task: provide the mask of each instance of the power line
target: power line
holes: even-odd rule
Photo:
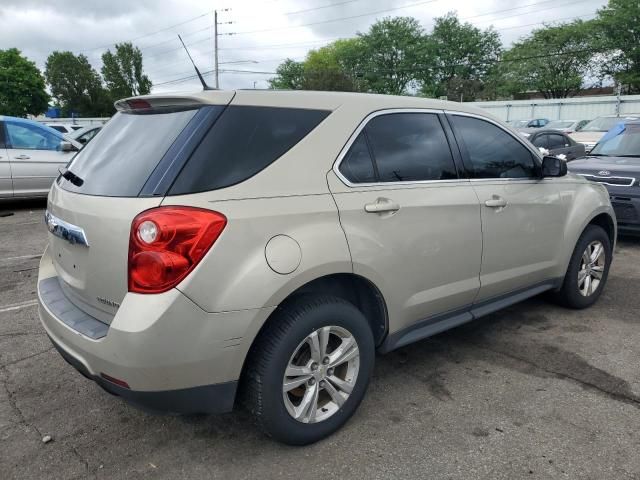
[[[554,26],[545,22],[535,22],[537,23],[526,24],[500,28],[501,29],[494,29],[497,31],[501,31],[520,28],[539,25],[547,25]],[[554,20],[554,22],[560,22],[566,20],[572,20],[581,19],[593,16],[597,14],[594,12],[589,14],[578,16],[566,17]]]
[[[146,58],[156,58],[175,51],[182,50],[182,46],[178,47],[151,54]],[[187,47],[200,44],[207,41],[211,41],[213,37],[209,36],[208,37],[192,42],[186,45]]]
[[[522,12],[518,14],[511,15],[495,19],[481,20],[479,23],[493,22],[513,18],[519,17],[525,15],[530,15],[530,14],[562,7],[578,3],[584,3],[584,0],[576,0],[569,2],[539,9],[534,12]],[[545,1],[540,3],[546,3]]]
[[[170,39],[160,42],[153,44],[140,47],[139,48],[142,52],[152,48],[172,42],[177,41],[177,36],[173,36]],[[209,31],[212,27],[208,26],[207,27],[197,30],[186,33],[185,34],[181,34],[183,38],[191,36],[205,31]]]
[[[256,46],[250,46],[228,47],[221,48],[218,50],[258,50],[287,47],[290,48],[295,47],[299,47],[303,48],[314,44],[323,43],[327,43],[328,41],[340,39],[345,37],[331,37],[320,40],[303,42],[299,43],[279,44],[262,45],[258,47]]]
[[[198,19],[206,16],[211,14],[211,12],[207,12],[179,23],[171,25],[153,32],[148,33],[126,40],[124,40],[105,45],[94,47],[87,49],[81,50],[80,53],[92,52],[92,51],[104,49],[113,46],[117,43],[121,43],[132,42],[144,38],[158,34],[171,29],[194,21]]]
[[[228,69],[219,71],[222,73],[244,73],[265,74],[274,75],[278,72],[269,72],[249,70],[231,70]],[[290,59],[296,61],[305,59],[305,57],[287,57],[285,58],[277,58],[256,60],[257,63],[265,63],[273,61],[284,61]],[[557,54],[548,54],[542,57],[537,57],[537,56],[518,59],[515,61],[520,60],[538,58],[546,58],[559,55],[566,55],[568,52],[562,52]],[[531,26],[544,24],[544,22],[538,22],[536,23],[503,28],[498,30],[504,30]],[[557,20],[559,21],[570,19],[576,19],[589,16],[596,14],[594,13],[576,17],[568,17]],[[471,64],[459,64],[453,65],[442,66],[441,68],[450,68],[450,67],[470,65]],[[183,78],[186,79],[197,78],[197,76],[189,76]],[[498,60],[494,63],[500,63],[505,62],[504,60]],[[170,81],[173,82],[178,82],[181,78]],[[163,83],[153,85],[162,85],[168,82],[161,82]],[[578,53],[577,51],[570,53]],[[224,62],[228,64],[232,62]],[[509,60],[511,62],[515,60]]]
[[[419,2],[393,8],[375,11],[362,14],[343,17],[328,20],[313,22],[305,24],[290,26],[271,28],[256,30],[245,31],[225,33],[220,35],[240,35],[276,31],[300,28],[308,26],[331,23],[342,21],[390,12],[436,2],[439,0],[427,0],[425,1]]]
[[[357,76],[369,73],[384,73],[400,71],[409,72],[419,72],[433,70],[440,70],[464,66],[474,66],[478,67],[485,66],[492,66],[496,64],[507,63],[513,63],[521,61],[536,59],[542,59],[582,53],[591,53],[592,49],[583,49],[545,54],[535,55],[510,59],[500,59],[493,62],[461,63],[442,65],[419,65],[415,67],[405,68],[386,69],[364,70],[352,72]],[[241,74],[249,74],[276,75],[278,72],[258,70],[234,69],[220,70],[220,73]],[[197,78],[196,74],[153,85],[156,86],[174,83],[179,83]],[[323,71],[318,70],[316,71],[308,71],[304,73],[315,75],[326,73]],[[208,74],[213,73],[213,70],[205,73]]]
[[[348,4],[350,3],[354,3],[361,0],[346,0],[337,2],[322,6],[309,8],[301,10],[286,12],[279,13],[279,15],[283,15],[287,16],[310,12],[342,5]],[[240,16],[239,19],[262,18],[260,15],[252,15],[250,16]]]
[[[490,12],[479,14],[472,16],[461,18],[461,20],[467,20],[498,13],[501,13],[520,9],[547,3],[555,2],[558,0],[545,0],[543,1],[530,3],[530,4],[523,5],[506,9],[498,10]],[[531,13],[530,11],[526,13]]]

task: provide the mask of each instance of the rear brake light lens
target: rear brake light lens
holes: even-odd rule
[[[129,100],[126,102],[130,109],[133,110],[137,110],[150,109],[151,105],[148,101],[140,99],[132,99],[134,100]]]
[[[174,287],[187,276],[206,254],[225,228],[227,221],[225,216],[220,213],[208,210],[190,207],[178,207],[168,206],[155,208],[142,213],[133,220],[130,237],[128,267],[128,283],[130,292],[143,293],[162,293]]]

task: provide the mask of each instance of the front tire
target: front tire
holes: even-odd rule
[[[259,335],[248,356],[247,367],[243,380],[243,403],[252,414],[260,428],[268,435],[281,442],[292,445],[306,445],[317,441],[331,434],[344,425],[356,410],[365,394],[373,369],[375,354],[375,347],[372,333],[365,317],[354,305],[339,298],[327,296],[304,296],[279,309]]]
[[[567,307],[577,309],[587,308],[596,302],[601,294],[607,280],[612,258],[612,248],[610,239],[604,229],[595,225],[589,225],[584,231],[578,241],[573,253],[560,291],[555,294],[558,302]]]

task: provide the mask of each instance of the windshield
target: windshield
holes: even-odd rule
[[[619,132],[615,133],[610,132],[592,150],[591,155],[616,156],[635,156],[640,157],[640,124],[628,124],[620,127]]]
[[[554,129],[570,128],[575,122],[571,120],[568,121],[564,120],[555,120],[557,121],[552,121],[547,124],[545,128]]]
[[[583,127],[581,131],[584,132],[604,132],[608,131],[612,128],[618,123],[625,120],[635,120],[635,117],[600,117],[593,120]]]
[[[529,122],[528,120],[515,120],[517,121],[512,121],[511,124],[514,128],[522,128],[527,127],[527,126]]]
[[[152,111],[148,113],[139,113],[119,112],[104,126],[100,134],[77,154],[66,169],[84,181],[79,185],[75,185],[70,180],[60,179],[60,186],[66,190],[91,195],[133,197],[138,195],[150,175],[178,136],[196,113],[197,109],[188,110]]]

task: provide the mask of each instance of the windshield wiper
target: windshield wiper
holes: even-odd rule
[[[82,186],[84,182],[84,180],[76,175],[72,172],[69,170],[65,168],[66,169],[59,169],[59,173],[60,173],[62,177],[69,181],[74,185],[78,187]]]

